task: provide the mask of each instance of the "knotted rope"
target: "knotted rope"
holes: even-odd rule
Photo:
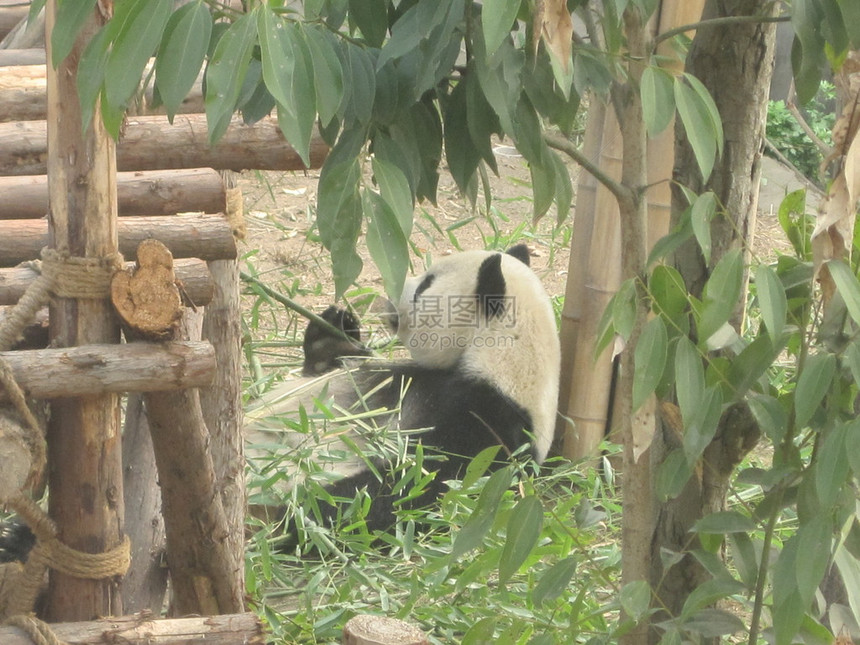
[[[47,567],[76,578],[101,579],[124,574],[130,563],[130,543],[126,535],[118,546],[104,553],[90,554],[70,548],[59,541],[55,525],[40,507],[20,489],[5,502],[27,523],[36,538],[36,543],[14,585],[4,587],[6,597],[0,598],[0,609],[5,615],[14,616],[6,622],[25,630],[37,645],[60,643],[48,628],[29,616],[43,581]],[[29,263],[40,275],[28,288],[0,327],[0,351],[8,350],[34,317],[37,311],[48,302],[51,296],[82,299],[103,299],[109,297],[112,275],[122,267],[122,257],[118,254],[97,258],[72,257],[66,252],[45,248],[42,252],[42,263]],[[26,488],[44,467],[46,450],[43,432],[27,404],[25,396],[15,379],[8,363],[0,357],[0,387],[7,392],[13,406],[25,422],[26,441],[33,457]]]
[[[5,625],[16,627],[24,632],[35,645],[65,645],[65,642],[58,639],[48,624],[30,615],[15,615],[4,621]]]

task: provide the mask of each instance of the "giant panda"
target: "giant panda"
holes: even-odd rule
[[[411,446],[419,442],[437,453],[435,458],[423,460],[423,467],[434,475],[422,496],[408,501],[410,506],[426,505],[445,491],[447,481],[462,478],[471,459],[488,446],[501,445],[502,457],[524,452],[523,446],[537,463],[544,461],[552,441],[556,416],[560,353],[552,305],[539,279],[528,265],[529,253],[524,244],[505,252],[465,251],[437,260],[423,275],[408,279],[388,320],[412,359],[392,362],[363,357],[369,352],[357,341],[353,346],[338,339],[326,344],[323,332],[316,328],[311,335],[315,342],[305,344],[305,373],[316,374],[324,366],[341,365],[332,372],[271,393],[248,415],[249,457],[252,461],[262,456],[252,446],[282,443],[296,450],[309,439],[293,431],[284,431],[278,420],[302,407],[305,415],[324,398],[323,422],[332,416],[331,408],[383,411],[377,422],[391,432],[406,433]],[[346,462],[326,458],[372,440],[355,431],[344,441],[338,431],[313,458],[332,477],[343,476],[326,487],[333,499],[351,500],[359,489],[366,489],[373,503],[366,519],[369,530],[386,530],[394,522],[394,509],[405,500],[381,474],[386,466],[357,456]],[[331,521],[338,509],[325,505],[322,520]],[[340,319],[332,309],[326,311],[329,323]],[[287,487],[295,485],[295,476],[289,475]]]

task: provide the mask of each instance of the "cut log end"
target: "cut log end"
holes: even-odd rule
[[[154,238],[142,241],[137,250],[137,265],[133,268],[118,272],[114,275],[111,286],[111,297],[114,307],[124,323],[134,336],[155,340],[163,340],[173,338],[182,315],[182,303],[174,272],[172,255],[165,245]]]
[[[403,621],[382,616],[358,615],[349,620],[343,628],[343,645],[429,645],[429,640],[423,632],[414,626]]]

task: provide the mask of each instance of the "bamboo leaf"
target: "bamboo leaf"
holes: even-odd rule
[[[520,8],[521,0],[484,0],[481,16],[482,28],[487,55],[490,56],[495,53],[512,28]]]
[[[643,71],[641,83],[641,98],[644,118],[649,137],[654,137],[663,131],[670,123],[675,111],[675,104],[672,75],[656,66],[649,66]]]
[[[795,405],[796,424],[800,429],[807,424],[822,401],[829,388],[836,370],[836,361],[834,355],[827,353],[819,353],[809,357],[800,374],[794,397]]]
[[[704,608],[694,613],[684,621],[683,626],[685,630],[695,633],[705,639],[717,639],[722,636],[726,636],[745,630],[745,624],[739,617],[725,610],[710,608]]]
[[[198,1],[182,6],[171,15],[165,28],[155,65],[155,83],[171,124],[174,115],[196,80],[208,49],[213,24],[211,14],[203,2]]]
[[[413,222],[413,204],[412,193],[406,176],[400,168],[388,161],[375,155],[372,161],[373,174],[382,197],[396,216],[404,235],[408,239],[411,234]]]
[[[506,538],[499,565],[499,585],[505,585],[531,554],[540,538],[543,522],[543,506],[536,495],[528,495],[520,500],[512,511],[508,521]]]
[[[491,527],[497,513],[499,504],[504,494],[510,486],[512,479],[512,467],[505,467],[493,473],[484,486],[472,514],[457,534],[452,547],[451,556],[452,560],[456,560],[461,556],[479,545]]]
[[[692,471],[682,449],[676,449],[667,456],[658,468],[655,484],[655,488],[658,499],[663,502],[676,497],[683,489],[691,475]]]
[[[788,427],[788,413],[776,398],[766,394],[756,393],[749,397],[748,402],[752,413],[761,429],[774,445],[778,445],[782,442]]]
[[[573,576],[576,570],[577,562],[575,556],[570,556],[556,563],[545,572],[544,572],[539,581],[534,587],[532,591],[532,601],[536,606],[540,606],[559,597],[565,591]]]
[[[86,131],[92,121],[95,110],[96,100],[100,96],[104,80],[105,68],[110,41],[110,33],[106,28],[102,28],[90,41],[84,51],[79,62],[76,82],[81,112],[81,119],[83,130]]]
[[[646,323],[636,347],[634,357],[633,401],[632,406],[633,411],[638,410],[650,394],[654,392],[663,374],[667,360],[668,348],[668,338],[666,329],[662,318],[656,317]]]
[[[740,531],[729,534],[728,539],[731,550],[731,558],[737,570],[739,577],[749,591],[754,589],[758,576],[759,563],[755,547],[747,532]]]

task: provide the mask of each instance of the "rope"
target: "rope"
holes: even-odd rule
[[[30,615],[19,614],[6,619],[3,624],[20,629],[26,634],[35,645],[66,645],[65,642],[60,640],[54,633],[48,624]]]
[[[6,622],[23,630],[38,645],[57,645],[61,643],[45,624],[27,615],[32,609],[48,567],[69,576],[88,579],[103,579],[124,574],[130,565],[130,540],[124,535],[120,544],[105,553],[93,554],[75,550],[59,541],[55,525],[43,510],[19,489],[7,502],[28,525],[36,537],[36,543],[19,575],[16,586],[4,589],[4,598],[0,598],[0,609],[13,616]],[[68,252],[45,248],[42,252],[41,273],[28,288],[0,327],[0,351],[8,350],[33,318],[38,310],[47,303],[52,295],[63,298],[86,299],[104,299],[109,297],[111,280],[115,272],[122,268],[122,256],[117,253],[100,258],[71,257]],[[16,381],[9,363],[0,358],[0,387],[7,392],[14,407],[24,420],[29,434],[25,437],[33,457],[28,483],[43,469],[45,461],[45,443],[41,428],[27,405],[25,395]],[[29,266],[39,272],[38,262]]]

